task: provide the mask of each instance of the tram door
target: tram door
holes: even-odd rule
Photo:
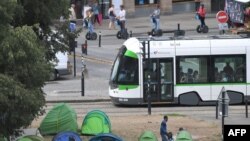
[[[144,87],[143,91],[144,95],[144,101],[147,102],[149,92],[150,94],[152,103],[153,102],[168,102],[173,101],[173,93],[174,95],[173,88],[173,59],[171,58],[163,58],[159,59],[151,59],[151,65],[148,67],[144,67]],[[148,89],[148,84],[150,84],[150,89]],[[148,76],[150,76],[150,80],[149,78]]]

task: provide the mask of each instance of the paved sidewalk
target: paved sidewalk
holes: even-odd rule
[[[195,31],[197,26],[200,22],[198,22],[200,21],[195,19],[195,14],[194,12],[191,12],[187,13],[181,13],[166,15],[161,15],[160,20],[160,28],[165,31],[172,31],[177,29],[177,24],[180,24],[180,29],[182,30],[191,31]],[[151,23],[149,15],[148,17],[146,17],[128,18],[126,21],[126,27],[129,33],[131,30],[133,34],[139,34],[146,33],[151,30]],[[116,35],[117,31],[118,31],[119,27],[115,28],[118,30],[109,30],[108,27],[109,19],[104,19],[101,26],[100,27],[97,23],[95,26],[95,32],[99,33],[100,32],[101,32],[103,36],[111,36]],[[212,29],[218,29],[218,23],[216,20],[216,13],[208,13],[205,21],[209,28]],[[82,27],[82,21],[80,21],[82,20],[78,21],[78,26]],[[88,31],[85,29],[83,30],[84,34]]]

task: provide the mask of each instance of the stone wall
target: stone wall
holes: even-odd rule
[[[135,15],[134,16],[135,10],[135,1],[133,0],[123,0],[123,4],[124,4],[127,15],[125,16],[130,17],[134,17]]]
[[[160,2],[161,14],[172,13],[172,0],[160,0]]]
[[[152,11],[153,7],[156,7],[153,5],[137,6],[135,6],[135,0],[123,0],[123,3],[125,7],[125,9],[127,12],[127,17],[136,17],[138,13],[139,13],[144,10],[145,11],[143,8],[145,8],[151,11]],[[172,0],[160,0],[159,2],[161,10],[161,14],[168,14],[173,12],[173,5]],[[202,3],[204,4],[206,9],[208,13],[211,12],[211,0],[202,0],[201,4]],[[194,2],[190,2],[193,3],[194,5]],[[148,13],[145,14],[148,15]]]
[[[202,0],[202,4],[203,3],[205,7],[207,12],[211,12],[211,0]]]

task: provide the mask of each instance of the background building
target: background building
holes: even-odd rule
[[[152,12],[156,5],[156,4],[160,4],[161,12],[163,14],[177,13],[186,12],[195,12],[194,0],[71,0],[71,3],[75,3],[76,7],[76,14],[77,18],[82,18],[82,11],[84,7],[85,6],[89,5],[90,6],[96,1],[98,2],[100,10],[99,10],[102,14],[104,18],[108,18],[108,12],[107,14],[108,9],[111,4],[114,4],[116,13],[118,13],[119,9],[119,7],[122,3],[124,5],[127,12],[127,16],[130,17],[147,16]],[[224,9],[225,1],[226,0],[202,0],[202,3],[206,5],[205,6],[208,12],[214,11],[215,12],[220,10],[218,9]]]

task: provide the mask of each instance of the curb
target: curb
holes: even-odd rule
[[[78,100],[47,100],[46,103],[62,103],[60,102],[65,103],[83,103],[98,102],[109,102],[112,100],[108,99],[89,99],[83,100],[85,99],[81,100],[80,99]]]

